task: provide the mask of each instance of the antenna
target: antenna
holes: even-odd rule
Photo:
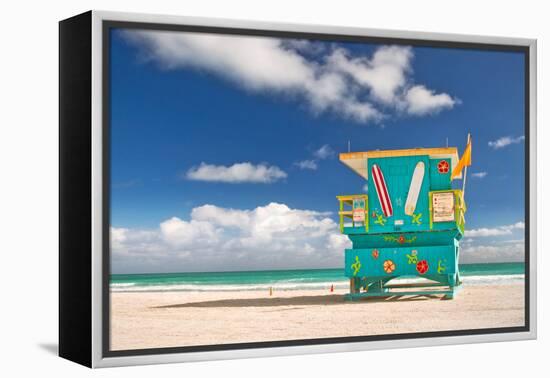
[[[450,146],[448,144],[448,136],[446,139],[446,147]]]
[[[351,143],[349,139],[348,141],[348,152],[349,154],[351,147]]]

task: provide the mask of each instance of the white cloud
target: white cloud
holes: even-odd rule
[[[445,93],[438,94],[422,85],[415,85],[408,89],[409,81],[406,76],[412,72],[411,63],[413,56],[412,47],[384,46],[377,49],[371,60],[364,57],[358,58],[348,57],[349,53],[343,49],[335,50],[328,59],[329,65],[336,70],[349,74],[356,82],[369,88],[371,96],[374,100],[386,105],[405,110],[409,115],[418,115],[433,114],[445,109],[451,109],[458,101]]]
[[[325,144],[318,149],[313,152],[313,159],[308,159],[300,161],[293,163],[297,166],[301,169],[317,170],[319,161],[327,159],[333,156],[335,152],[329,145]]]
[[[339,108],[339,111],[345,116],[360,123],[365,123],[371,120],[379,121],[384,118],[383,114],[378,111],[374,106],[369,103],[365,102],[360,102],[353,100],[342,103]]]
[[[484,171],[480,172],[478,172],[472,173],[472,177],[481,179],[486,177],[488,173]]]
[[[187,246],[199,244],[210,244],[216,241],[218,237],[216,229],[211,223],[202,221],[192,220],[188,222],[175,217],[165,221],[160,224],[160,231],[163,239],[170,244],[181,246]]]
[[[308,40],[289,39],[285,39],[280,41],[283,48],[287,48],[292,49],[305,54],[314,55],[322,54],[326,50],[326,45],[321,42],[315,42]]]
[[[525,229],[525,223],[520,221],[510,225],[502,226],[501,227],[505,229],[512,230],[518,229],[521,230]]]
[[[196,207],[192,209],[191,216],[192,220],[207,222],[214,224],[218,226],[226,227],[247,228],[250,224],[250,211],[221,208],[216,206],[207,204],[202,206]]]
[[[510,136],[505,136],[497,139],[497,140],[488,142],[489,147],[493,148],[494,149],[500,149],[513,144],[517,144],[522,142],[525,138],[523,135],[518,137],[514,138]]]
[[[162,222],[156,230],[137,230],[126,228],[111,228],[113,266],[115,272],[143,271],[202,271],[285,268],[321,268],[341,266],[344,248],[349,248],[351,244],[345,235],[339,233],[338,225],[330,218],[328,213],[290,208],[277,202],[249,210],[243,210],[218,207],[210,204],[194,208],[191,212],[189,221],[174,217]]]
[[[159,31],[132,30],[124,33],[127,39],[140,47],[142,55],[147,59],[155,62],[165,69],[170,70],[190,68],[222,77],[249,91],[275,93],[292,98],[296,95],[306,100],[314,113],[331,112],[360,123],[378,122],[386,117],[385,110],[403,111],[411,115],[423,115],[454,107],[456,101],[444,92],[438,94],[422,85],[411,86],[413,74],[411,64],[414,55],[412,47],[394,46],[381,46],[371,56],[353,56],[347,49],[328,49],[318,43],[296,40],[281,40],[269,37],[220,35],[216,34]]]
[[[302,161],[296,162],[295,165],[302,169],[316,170],[318,167],[316,160],[304,160]]]
[[[326,159],[333,156],[335,152],[334,151],[330,146],[325,144],[313,153],[313,154],[316,158],[321,160]]]
[[[510,244],[524,243],[524,239],[523,238],[521,239],[516,239],[504,240],[500,242],[502,243],[512,243]]]
[[[126,228],[121,228],[111,227],[110,238],[111,242],[113,246],[117,246],[123,244],[127,239],[127,234],[129,230]]]
[[[407,90],[405,95],[406,105],[406,109],[409,114],[420,115],[431,114],[436,113],[442,110],[451,108],[455,105],[457,101],[447,94],[443,93],[436,94],[433,90],[428,89],[422,85],[416,85]]]
[[[155,246],[159,243],[160,239],[159,232],[152,230],[146,230],[123,228],[111,227],[110,237],[112,250],[116,252],[117,256],[113,255],[113,259],[123,256],[135,256],[141,254],[150,258],[156,256],[158,256],[159,252]]]
[[[350,242],[347,236],[342,234],[330,234],[328,238],[328,245],[331,250],[340,251],[342,251],[342,258],[343,256],[343,251],[348,248],[352,247]]]
[[[525,245],[523,241],[520,241],[515,243],[510,243],[506,242],[482,245],[466,245],[461,248],[460,255],[460,263],[477,263],[500,262],[521,262],[525,261]]]
[[[518,222],[513,224],[501,226],[493,228],[481,228],[470,230],[465,230],[465,236],[469,238],[484,237],[495,236],[510,235],[515,230],[521,230],[525,228],[524,222]]]
[[[141,42],[149,53],[149,58],[153,59],[168,69],[187,67],[192,67],[211,72],[227,77],[250,89],[279,89],[283,90],[301,85],[314,80],[314,73],[302,57],[291,50],[283,49],[279,40],[272,38],[239,36],[199,33],[186,33],[162,31],[140,31],[129,31],[125,34],[132,40]]]
[[[249,162],[237,163],[230,166],[220,166],[208,164],[203,162],[197,167],[193,167],[188,170],[185,176],[188,180],[233,183],[271,183],[287,177],[286,173],[276,166],[269,166],[265,164],[261,164],[255,165]]]
[[[371,60],[364,57],[354,58],[349,56],[349,52],[344,49],[337,49],[328,58],[329,66],[336,70],[350,75],[356,82],[369,88],[374,99],[387,104],[393,104],[397,99],[397,91],[406,84],[406,75],[410,68],[410,62],[413,56],[411,47],[387,46],[383,46],[375,51]]]

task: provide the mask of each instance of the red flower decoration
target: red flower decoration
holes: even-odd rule
[[[379,255],[379,251],[376,249],[375,248],[372,252],[372,256],[374,259],[378,259]]]
[[[401,245],[402,244],[406,241],[404,236],[402,235],[400,235],[398,239],[398,241]]]
[[[425,274],[428,270],[429,268],[428,263],[426,260],[422,260],[418,262],[416,267],[417,271],[421,274]]]
[[[448,173],[449,169],[449,165],[447,161],[443,160],[440,160],[438,164],[438,172],[441,173]]]

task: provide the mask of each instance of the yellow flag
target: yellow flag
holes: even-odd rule
[[[451,179],[453,179],[461,174],[462,170],[465,166],[470,166],[471,164],[471,138],[470,138],[465,149],[463,154],[458,163],[453,170],[452,174]]]

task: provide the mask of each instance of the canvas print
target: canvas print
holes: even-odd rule
[[[265,343],[382,338],[389,335],[451,335],[455,332],[494,332],[518,329],[526,325],[525,233],[526,229],[526,62],[524,53],[513,49],[433,45],[401,41],[354,40],[311,36],[283,37],[189,30],[162,30],[118,27],[110,29],[108,55],[110,175],[109,182],[110,216],[108,330],[110,351],[126,351]]]

